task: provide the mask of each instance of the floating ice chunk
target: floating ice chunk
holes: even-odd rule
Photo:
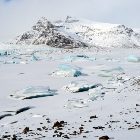
[[[122,68],[121,67],[117,67],[115,68],[114,68],[106,70],[101,70],[99,74],[98,75],[98,76],[105,77],[110,77],[114,75],[117,75],[124,74],[124,72]]]
[[[13,98],[21,100],[26,99],[36,98],[48,96],[53,96],[54,95],[52,91],[51,91],[49,87],[45,87],[39,86],[36,87],[34,86],[30,87],[28,87],[24,89],[16,91],[16,92],[11,95],[9,95]]]
[[[97,59],[94,57],[89,57],[88,59],[92,61],[95,61]]]
[[[68,109],[79,108],[87,107],[86,103],[85,105],[83,101],[84,100],[78,99],[74,99],[76,98],[69,100],[66,101],[66,104],[64,104],[64,108]]]
[[[74,56],[65,56],[64,55],[63,60],[67,61],[71,61],[71,62],[75,60],[77,58]]]
[[[129,55],[127,58],[127,62],[140,62],[140,57],[136,57],[135,55]]]
[[[88,91],[90,89],[94,88],[98,86],[98,84],[94,84],[89,82],[85,80],[78,80],[76,81],[72,81],[70,84],[63,87],[64,90],[75,93],[76,92]]]
[[[16,55],[15,55],[11,58],[13,59],[17,58],[15,59],[21,59],[21,57]]]
[[[77,54],[76,57],[79,58],[90,58],[88,56],[84,55]]]
[[[38,58],[36,56],[32,55],[31,57],[31,61],[38,61]]]
[[[119,61],[121,60],[109,57],[105,57],[107,58],[103,58],[100,60],[112,61],[120,62]]]
[[[45,59],[43,60],[47,61],[51,61],[52,59],[52,57],[45,57]]]
[[[24,61],[17,62],[13,61],[4,61],[3,64],[26,64],[26,62]]]
[[[18,64],[18,62],[12,61],[4,61],[3,64]]]
[[[0,56],[7,56],[9,54],[8,51],[4,50],[0,50]]]
[[[78,67],[66,64],[61,64],[63,65],[59,65],[57,69],[52,73],[53,76],[57,76],[68,77],[76,77],[82,75],[82,73],[81,72],[79,67],[78,69]]]
[[[19,64],[28,64],[24,61],[20,61]]]
[[[105,93],[103,91],[99,90],[96,88],[94,89],[90,89],[89,92],[90,97],[89,97],[88,101],[93,101],[98,99],[99,98],[103,97]]]

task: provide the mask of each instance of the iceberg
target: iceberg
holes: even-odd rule
[[[19,64],[17,62],[13,61],[4,61],[3,64]]]
[[[112,77],[113,75],[117,75],[124,74],[123,69],[121,67],[118,67],[114,68],[106,70],[101,70],[99,74],[98,75],[98,76],[105,77]]]
[[[84,55],[77,54],[76,57],[79,58],[90,58],[88,56]]]
[[[13,61],[4,61],[3,64],[26,64],[26,62],[24,61],[17,62]]]
[[[97,59],[94,57],[89,57],[88,59],[92,61],[95,61]]]
[[[129,55],[127,58],[127,62],[140,62],[140,57],[136,57],[135,55]]]
[[[94,88],[98,86],[98,84],[93,84],[85,80],[78,80],[76,81],[72,81],[70,84],[63,87],[64,90],[70,92],[74,93],[77,92],[88,91],[90,89]]]
[[[120,60],[114,58],[108,57],[100,59],[103,60],[110,61],[119,62]]]
[[[10,95],[11,98],[14,98],[19,100],[28,99],[36,98],[48,96],[53,96],[54,94],[53,93],[48,86],[46,87],[40,86],[38,86],[34,87],[36,86],[32,86],[30,87],[24,88],[26,89],[19,90]]]
[[[0,50],[0,56],[6,56],[10,54],[8,52],[4,50]]]
[[[60,64],[56,70],[52,72],[52,75],[55,76],[70,77],[77,77],[83,74],[81,73],[80,68],[78,68],[78,67],[66,64],[61,64],[61,66]]]
[[[96,89],[90,89],[89,92],[90,97],[89,97],[88,101],[93,101],[98,99],[99,98],[104,97],[105,92],[104,94],[104,92],[100,90],[95,88]]]
[[[36,56],[32,55],[31,57],[31,61],[38,61],[38,58]]]
[[[84,100],[73,98],[75,99],[67,100],[65,105],[64,103],[64,108],[68,109],[79,108],[87,107],[86,103],[85,105],[83,101]]]
[[[71,56],[67,55],[68,56],[65,56],[64,55],[63,60],[72,62],[73,61],[77,58],[75,56]]]
[[[45,57],[44,60],[47,61],[51,61],[52,59],[52,57]]]

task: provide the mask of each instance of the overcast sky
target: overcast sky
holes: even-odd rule
[[[116,23],[125,25],[132,28],[140,28],[140,0],[0,0],[0,41],[5,41],[31,28],[40,18],[44,16],[45,17],[49,20],[52,21],[59,20],[63,20],[65,19],[67,15],[86,19],[99,22]]]

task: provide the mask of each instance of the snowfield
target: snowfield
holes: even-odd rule
[[[106,49],[94,47],[92,48],[77,48],[72,50],[68,49],[59,49],[42,46],[23,46],[2,44],[0,47],[0,139],[14,138],[18,140],[21,139],[27,140],[28,139],[44,140],[49,139],[75,139],[80,140],[84,138],[91,140],[101,140],[100,136],[108,136],[110,139],[117,140],[133,140],[131,139],[139,140],[140,122],[140,74],[139,49],[106,48]],[[23,96],[29,98],[23,98],[17,99],[17,96]],[[75,71],[81,73],[75,76]],[[51,74],[55,71],[57,70],[57,74]],[[109,138],[102,138],[102,140],[106,140]],[[131,62],[128,60],[128,58],[131,58]],[[8,97],[14,94],[14,97]],[[76,91],[74,93],[69,90]]]

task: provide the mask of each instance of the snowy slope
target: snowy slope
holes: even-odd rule
[[[47,45],[52,47],[65,48],[71,48],[82,47],[86,47],[86,44],[72,38],[68,36],[62,32],[57,30],[47,19],[43,18],[41,18],[37,23],[37,24],[33,26],[30,30],[16,37],[11,41],[10,40],[10,44],[30,45]]]
[[[77,18],[73,18],[68,16],[65,21],[60,21],[52,23],[61,31],[63,30],[68,33],[67,34],[72,36],[73,37],[77,36],[76,37],[76,38],[92,45],[96,45],[104,47],[136,47],[140,46],[140,36],[137,32],[133,31],[133,29],[125,27],[124,25],[116,24],[102,23],[94,22],[82,19]]]

